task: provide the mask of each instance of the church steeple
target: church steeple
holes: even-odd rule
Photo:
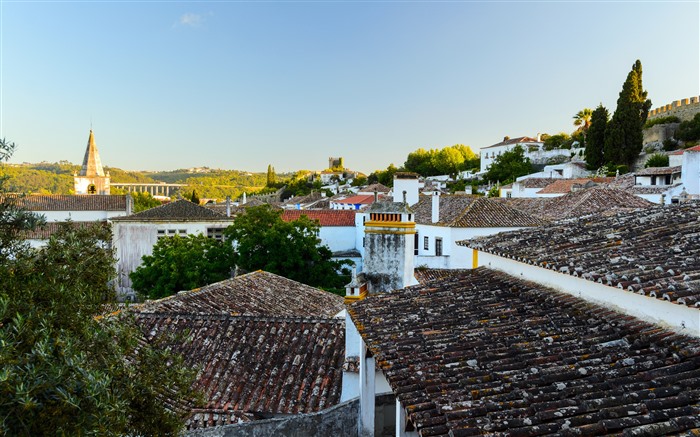
[[[94,134],[91,128],[87,146],[82,166],[79,176],[93,177],[97,176],[104,177],[105,175],[94,138]]]
[[[95,141],[93,132],[91,128],[86,151],[85,152],[83,163],[79,174],[74,174],[74,194],[100,194],[102,195],[110,194],[110,177],[108,171],[105,175]]]

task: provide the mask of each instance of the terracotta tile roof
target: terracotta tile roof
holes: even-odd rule
[[[635,173],[636,176],[640,176],[663,175],[668,175],[681,172],[681,166],[676,166],[672,167],[649,167],[641,170]]]
[[[375,183],[362,188],[359,191],[359,193],[368,193],[373,194],[375,191],[379,193],[388,193],[391,191],[390,188],[380,183]]]
[[[429,268],[425,269],[419,268],[414,269],[414,277],[422,284],[432,281],[445,279],[460,275],[468,270],[463,269],[435,269]]]
[[[544,188],[549,185],[560,180],[561,179],[555,178],[540,178],[535,177],[531,178],[527,178],[516,182],[521,188]]]
[[[374,194],[367,195],[358,195],[347,197],[348,198],[334,200],[335,203],[344,204],[370,204],[374,203]],[[378,196],[380,200],[385,196]]]
[[[26,231],[22,233],[22,237],[28,239],[40,240],[49,239],[54,233],[58,232],[61,227],[67,224],[75,228],[80,228],[92,226],[94,225],[109,226],[108,221],[71,221],[69,222],[48,222],[32,231]]]
[[[669,155],[682,155],[686,150],[693,151],[699,151],[700,153],[700,145],[696,145],[698,146],[690,147],[691,148],[677,150],[668,154]]]
[[[169,203],[134,214],[128,216],[113,218],[112,221],[153,221],[174,220],[197,221],[217,221],[234,220],[232,218],[211,210],[207,208],[193,203],[187,200],[182,199]]]
[[[537,142],[539,141],[535,138],[528,137],[526,136],[522,136],[524,137],[520,137],[514,138],[497,143],[490,146],[484,147],[480,149],[485,149],[513,144],[521,143],[526,142]]]
[[[559,197],[531,198],[499,198],[499,200],[515,209],[526,212],[544,219],[553,221],[585,216],[594,214],[599,215],[611,215],[621,211],[625,211],[640,208],[647,208],[656,205],[625,190],[610,188],[602,185],[569,193]]]
[[[479,268],[448,280],[442,280],[370,297],[350,305],[350,315],[420,436],[468,436],[473,435],[515,436],[556,435],[667,435],[700,432],[700,340],[685,336],[564,294],[493,271]]]
[[[658,206],[627,212],[622,212],[612,216],[574,219],[534,230],[527,229],[474,239],[460,244],[530,264],[558,271],[632,292],[666,300],[683,305],[700,307],[700,204],[687,203],[673,206]]]
[[[200,368],[194,386],[204,392],[206,407],[195,410],[187,424],[189,429],[211,426],[273,414],[294,414],[315,412],[338,404],[341,392],[342,366],[344,358],[345,326],[343,319],[284,318],[277,317],[157,313],[153,314],[141,313],[136,315],[137,322],[149,341],[164,335],[174,335],[175,340],[168,344],[172,350],[183,355],[186,365]]]
[[[28,195],[18,199],[18,204],[30,211],[126,211],[127,206],[126,199],[126,195]]]
[[[665,186],[651,186],[635,185],[635,174],[631,173],[626,174],[618,177],[607,186],[614,188],[622,189],[634,194],[646,195],[664,193],[670,189],[679,185],[681,183]]]
[[[331,317],[344,309],[344,299],[334,294],[264,271],[257,271],[189,291],[185,291],[159,300],[151,301],[137,307],[139,311],[151,313],[185,313],[251,315],[317,317]]]
[[[553,194],[570,193],[575,186],[590,186],[603,183],[609,183],[615,179],[611,177],[603,177],[599,178],[587,178],[565,179],[559,179],[546,186],[541,190],[536,193],[538,194]]]
[[[518,211],[497,200],[477,196],[465,195],[442,195],[440,199],[439,221],[432,224],[432,201],[431,196],[421,196],[418,203],[412,206],[415,216],[415,223],[420,224],[454,227],[525,227],[542,225],[544,221],[525,212]]]
[[[303,214],[313,221],[318,221],[321,226],[355,226],[355,210],[285,210],[282,215],[282,219],[287,222],[299,219]]]

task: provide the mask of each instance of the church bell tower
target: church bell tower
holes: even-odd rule
[[[80,172],[74,174],[74,192],[78,195],[94,195],[92,194],[106,195],[110,195],[110,176],[108,172],[105,175],[101,162],[95,141],[93,131],[90,130],[88,142],[82,166]]]

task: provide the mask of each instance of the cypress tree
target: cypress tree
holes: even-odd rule
[[[269,187],[273,187],[276,183],[276,176],[274,168],[270,165],[268,165],[267,174],[267,186]]]
[[[585,158],[588,168],[594,170],[599,168],[605,164],[603,152],[605,141],[605,133],[609,118],[608,110],[601,104],[592,112],[590,125],[587,132],[587,139],[585,149]]]
[[[617,102],[617,108],[608,125],[605,133],[604,156],[604,161],[619,164],[632,165],[642,149],[643,143],[642,130],[652,103],[647,97],[647,92],[643,90],[642,81],[642,65],[638,59],[633,66],[624,83]]]

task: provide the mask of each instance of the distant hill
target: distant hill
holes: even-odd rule
[[[227,195],[237,199],[244,191],[249,194],[256,192],[266,185],[266,173],[251,173],[235,170],[217,170],[205,169],[187,170],[183,169],[171,171],[157,172],[127,171],[112,167],[104,167],[105,171],[109,171],[112,183],[156,183],[161,182],[187,184],[187,188],[183,190],[182,196],[189,196],[193,189],[197,191],[197,195],[203,199],[218,199],[223,200]],[[58,163],[21,164],[17,165],[7,164],[0,166],[0,173],[8,176],[8,188],[14,192],[41,194],[71,194],[73,189],[73,174],[80,170],[81,166],[63,161]]]

